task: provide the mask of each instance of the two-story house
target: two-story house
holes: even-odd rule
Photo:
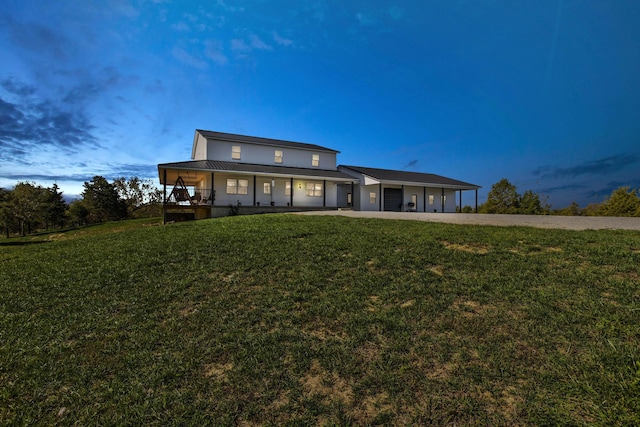
[[[337,150],[311,144],[200,130],[196,130],[193,142],[191,161],[158,164],[160,182],[163,186],[165,221],[206,218],[238,213],[242,214],[299,210],[350,208],[358,210],[375,210],[456,212],[455,192],[481,188],[475,185],[435,175],[351,166],[337,166]]]

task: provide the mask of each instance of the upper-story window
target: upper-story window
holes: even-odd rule
[[[241,146],[232,146],[232,159],[240,160],[241,158]]]
[[[320,156],[319,154],[313,154],[312,157],[312,165],[313,167],[317,167],[319,166]]]
[[[281,150],[275,150],[274,158],[274,162],[277,163],[282,163],[283,161],[283,151]]]

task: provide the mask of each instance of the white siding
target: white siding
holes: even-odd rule
[[[208,145],[207,141],[200,133],[196,133],[194,144],[194,148],[192,154],[192,160],[207,160],[207,151]]]
[[[363,211],[379,211],[381,199],[380,198],[380,185],[378,184],[373,185],[356,185],[356,192],[360,193],[359,194],[359,205],[360,206],[356,205],[356,209]],[[370,203],[370,193],[375,193],[376,196],[375,203]],[[360,191],[358,192],[358,187]]]
[[[207,144],[207,156],[208,160],[234,161],[246,163],[306,168],[313,168],[312,163],[313,154],[320,155],[319,169],[336,170],[336,154],[332,152],[307,150],[287,147],[280,147],[246,143],[231,142],[214,140],[209,140]],[[240,160],[236,160],[232,159],[232,146],[241,146],[241,156]],[[282,163],[275,163],[275,150],[283,151]]]

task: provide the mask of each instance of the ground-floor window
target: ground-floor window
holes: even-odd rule
[[[285,185],[285,196],[291,196],[291,182],[286,182]]]
[[[309,197],[322,197],[323,193],[322,183],[306,183],[306,196]]]
[[[264,194],[271,194],[271,184],[269,183],[263,183],[263,190]]]
[[[376,202],[376,193],[374,192],[370,192],[370,204],[375,204]]]
[[[246,179],[227,179],[226,190],[226,194],[234,194],[247,195],[248,191],[249,181]]]
[[[433,205],[434,203],[434,195],[429,195],[429,205]]]

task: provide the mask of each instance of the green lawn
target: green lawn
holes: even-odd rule
[[[147,220],[117,223],[21,239],[0,240],[0,424],[148,425],[381,424],[521,425],[631,425],[640,423],[640,233],[627,231],[575,231],[447,225],[420,222],[279,215],[224,218],[163,226]]]

